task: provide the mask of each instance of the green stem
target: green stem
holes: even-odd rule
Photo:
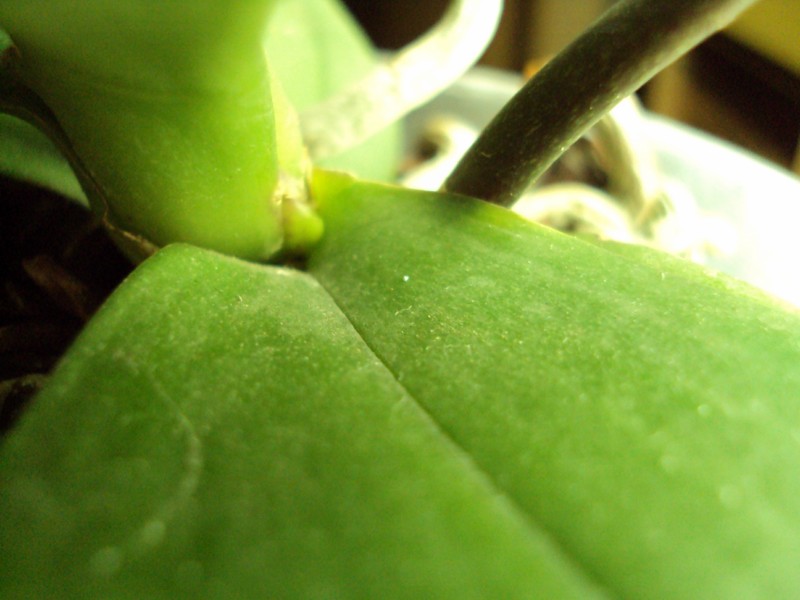
[[[624,97],[632,93],[656,73],[708,36],[726,25],[756,0],[621,0],[588,30],[543,68],[499,113],[463,158],[443,186],[444,191],[468,195],[506,206],[511,205],[568,147]]]

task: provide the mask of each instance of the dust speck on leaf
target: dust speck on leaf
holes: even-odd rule
[[[726,485],[721,487],[718,494],[720,501],[725,508],[734,509],[740,505],[742,498],[741,490],[737,486],[731,485]]]
[[[142,528],[139,536],[141,544],[150,547],[158,546],[164,538],[166,530],[166,525],[164,521],[156,519],[148,521]]]
[[[123,559],[123,553],[118,547],[108,546],[101,549],[94,554],[90,561],[90,570],[94,575],[102,577],[109,577],[113,575],[120,569]]]

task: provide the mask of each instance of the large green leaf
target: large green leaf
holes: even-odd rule
[[[508,211],[462,197],[425,194],[325,177],[316,182],[328,234],[309,266],[371,348],[407,390],[491,479],[598,581],[621,596],[635,598],[789,598],[800,593],[800,315],[742,284],[665,255],[629,247],[601,248],[525,222]]]
[[[795,597],[800,589],[800,374],[800,315],[746,286],[661,254],[628,247],[601,248],[525,222],[506,210],[461,197],[412,192],[323,174],[315,183],[328,233],[309,263],[312,275],[248,264],[186,247],[167,249],[148,262],[115,294],[70,352],[51,383],[0,448],[0,580],[4,597],[402,597],[588,597],[596,586],[620,597],[667,598]]]
[[[591,598],[597,593],[546,535],[497,490],[379,362],[326,293],[310,276],[294,271],[249,264],[189,247],[172,247],[147,262],[117,291],[82,335],[52,380],[0,449],[0,595],[5,599],[56,598],[480,598]]]

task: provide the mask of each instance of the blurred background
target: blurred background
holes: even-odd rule
[[[648,109],[679,120],[748,149],[800,175],[800,1],[796,0],[761,0],[726,31],[712,38],[662,73],[638,92]],[[614,0],[505,0],[506,7],[496,38],[483,57],[482,64],[521,72],[544,61],[566,45],[606,9]],[[430,27],[443,13],[448,0],[345,0],[379,48],[396,49],[411,41]]]

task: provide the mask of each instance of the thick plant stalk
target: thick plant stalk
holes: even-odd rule
[[[290,135],[288,118],[277,124],[272,85],[262,47],[262,35],[274,0],[239,0],[222,3],[213,0],[155,3],[142,1],[55,3],[44,0],[0,0],[0,22],[15,46],[4,53],[1,108],[40,125],[64,151],[78,173],[90,202],[110,227],[147,240],[149,247],[184,241],[253,260],[267,260],[285,245],[288,229],[303,230],[296,217],[285,215],[287,180],[303,166],[285,162],[304,158],[290,148],[278,146]]]
[[[513,204],[524,190],[532,183],[576,140],[624,97],[632,93],[655,74],[706,37],[729,23],[755,0],[621,0],[588,30],[543,68],[499,113],[464,157],[445,183],[443,190],[476,197],[505,206]]]
[[[405,47],[394,56],[379,65],[363,79],[329,99],[301,113],[301,125],[306,143],[312,158],[319,159],[335,155],[358,144],[400,118],[450,85],[479,59],[494,35],[503,7],[503,0],[452,0],[448,9],[436,26],[418,40]]]

